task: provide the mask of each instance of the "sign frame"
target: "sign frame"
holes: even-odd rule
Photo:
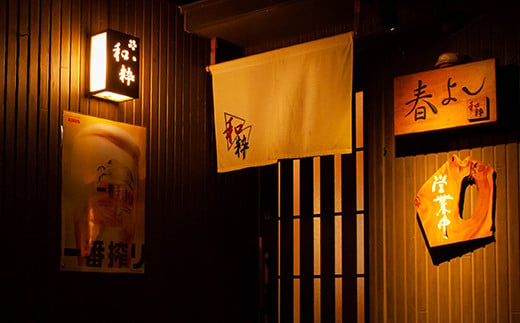
[[[394,77],[394,136],[478,125],[486,123],[493,123],[497,121],[495,58],[402,76]]]

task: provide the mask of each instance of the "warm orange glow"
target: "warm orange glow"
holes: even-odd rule
[[[293,221],[293,274],[296,275],[300,275],[300,218],[295,218]]]
[[[295,278],[293,282],[293,322],[300,322],[301,319],[300,314],[301,310],[300,289],[300,280],[299,278]]]
[[[313,271],[314,275],[320,275],[321,273],[321,219],[320,217],[317,217],[313,218],[313,228],[314,232],[313,237],[313,248],[314,246],[313,253]]]
[[[106,87],[107,59],[106,55],[107,41],[107,32],[95,35],[91,39],[90,62],[90,92],[95,92],[103,89]]]
[[[357,300],[358,318],[358,322],[365,322],[365,284],[364,277],[358,277],[357,280],[357,296],[358,294]]]
[[[100,98],[118,102],[122,102],[124,101],[131,100],[132,98],[128,96],[119,94],[109,91],[104,91],[95,94],[93,95]]]
[[[295,216],[299,216],[300,214],[300,161],[299,159],[295,159],[294,161],[293,159],[293,215]]]
[[[336,154],[338,155],[334,155],[334,183],[335,189],[334,187],[335,198],[334,209],[336,213],[341,213],[342,211],[342,173],[341,156],[343,155]]]
[[[313,298],[314,302],[314,322],[317,323],[321,322],[321,279],[319,278],[314,278],[313,282],[314,288]]]
[[[361,150],[356,152],[356,188],[357,186],[356,195],[356,208],[359,212],[364,210],[364,152],[365,151]]]
[[[320,168],[320,157],[314,157],[313,160],[313,202],[314,200],[313,206],[314,214],[320,214],[321,210],[321,195]]]
[[[364,215],[362,214],[357,214],[356,217],[356,224],[357,250],[356,254],[357,264],[357,274],[360,275],[364,275],[365,273],[364,260],[364,224]]]
[[[335,322],[338,323],[342,323],[343,321],[343,299],[342,290],[343,292],[342,283],[342,278],[335,278]]]
[[[335,229],[334,235],[335,245],[334,249],[335,253],[335,274],[338,275],[342,275],[342,220],[342,216],[335,216],[334,219],[334,231]]]

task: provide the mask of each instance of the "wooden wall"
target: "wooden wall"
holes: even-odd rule
[[[257,173],[253,170],[217,175],[214,154],[209,77],[203,67],[209,63],[209,41],[184,33],[178,9],[167,0],[93,1],[55,0],[7,0],[0,2],[0,212],[4,275],[0,285],[7,297],[2,318],[8,321],[49,321],[67,318],[71,321],[173,321],[208,322],[217,317],[227,322],[254,322],[256,313]],[[369,31],[381,28],[371,15],[364,15],[368,1],[362,3],[355,57],[355,90],[364,91],[367,187],[367,319],[372,322],[520,322],[519,169],[520,157],[518,125],[519,95],[520,32],[515,11],[509,7],[484,9],[464,20],[461,28],[440,32],[432,26],[374,36]],[[68,110],[147,127],[148,138],[146,226],[146,273],[142,275],[112,275],[59,272],[61,183],[60,138],[61,113]],[[431,69],[440,52],[459,51],[474,60],[496,57],[500,125],[495,127],[445,132],[396,140],[393,135],[393,77]],[[453,153],[475,157],[493,165],[496,171],[496,241],[435,266],[418,227],[413,202],[418,187]],[[119,105],[85,97],[88,35],[110,27],[139,36],[143,45],[140,99]],[[254,47],[245,54],[262,50]]]
[[[461,27],[442,30],[440,24],[415,24],[413,28],[399,30],[395,33],[388,32],[368,44],[359,39],[355,75],[358,90],[365,90],[365,121],[368,168],[368,248],[369,322],[520,322],[520,265],[519,188],[520,152],[518,123],[519,101],[520,26],[514,10],[506,6],[480,7],[477,2],[468,7],[466,18],[455,20]],[[439,54],[452,51],[467,55],[474,61],[495,57],[497,64],[497,95],[500,123],[496,126],[395,138],[393,134],[393,77],[432,69]],[[492,165],[496,172],[496,186],[495,241],[476,248],[450,250],[453,254],[435,265],[427,248],[416,218],[414,198],[420,187],[453,153],[462,157],[471,156]],[[407,18],[404,13],[396,12],[401,21]],[[367,28],[372,22],[368,20],[361,25]]]
[[[231,322],[253,321],[256,309],[256,211],[247,212],[256,209],[256,173],[248,170],[227,175],[216,175],[209,76],[203,68],[209,63],[209,41],[183,32],[183,19],[176,5],[166,0],[95,1],[59,0],[7,0],[0,3],[0,213],[3,254],[3,268],[7,269],[1,288],[7,301],[1,321],[102,321],[153,322],[162,321],[207,322],[216,317]],[[144,275],[113,275],[59,271],[60,241],[61,169],[60,128],[63,111],[67,110],[146,127],[147,139],[146,246]],[[119,105],[87,97],[88,35],[108,28],[139,36],[142,45],[141,86],[139,99]]]
[[[520,248],[519,203],[520,139],[518,123],[520,115],[520,29],[514,9],[503,2],[491,4],[484,1],[452,1],[449,5],[433,1],[414,3],[401,8],[396,1],[378,7],[377,2],[361,1],[360,15],[354,18],[354,26],[343,25],[275,43],[263,44],[244,49],[247,55],[347,31],[352,27],[356,30],[354,65],[354,90],[364,92],[366,168],[366,202],[367,222],[366,257],[367,279],[365,319],[369,322],[520,322]],[[459,52],[472,61],[495,58],[497,65],[497,93],[499,120],[498,125],[407,136],[396,138],[393,133],[393,83],[394,77],[433,69],[438,56],[444,52]],[[416,193],[423,184],[453,153],[462,158],[469,156],[492,165],[496,172],[495,241],[486,244],[450,248],[430,254],[417,221],[414,200]],[[470,210],[475,200],[476,190],[468,190],[470,197],[466,210]],[[394,32],[388,31],[393,22],[399,28]]]

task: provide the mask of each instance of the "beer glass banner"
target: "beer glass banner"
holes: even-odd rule
[[[62,170],[62,235],[61,270],[121,273],[144,273],[144,253],[146,170],[146,128],[116,122],[65,111],[63,115]]]
[[[399,135],[475,125],[476,124],[489,123],[497,121],[496,96],[495,59],[486,60],[397,77],[394,80],[394,134]]]

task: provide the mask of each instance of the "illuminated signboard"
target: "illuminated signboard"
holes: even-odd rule
[[[460,127],[497,121],[496,98],[495,59],[488,60],[465,64],[397,77],[394,80],[394,134],[399,135]]]
[[[454,154],[423,184],[415,198],[415,205],[418,217],[429,246],[434,247],[484,238],[493,236],[494,222],[493,218],[494,202],[494,170],[492,166],[469,157],[462,160]],[[463,212],[464,201],[467,188],[475,184],[478,194],[475,204],[470,216],[463,216],[462,212],[470,214],[470,211]]]
[[[120,102],[138,98],[139,90],[140,43],[138,38],[127,34],[112,30],[107,31],[91,36],[90,65],[90,93],[94,96],[105,99]]]

